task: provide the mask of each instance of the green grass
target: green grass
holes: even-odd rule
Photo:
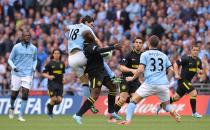
[[[8,119],[8,117],[6,116],[2,116],[1,114],[0,119],[0,130],[210,130],[210,116],[204,116],[204,117],[200,119],[196,119],[190,116],[183,116],[182,118],[182,122],[180,123],[176,123],[171,117],[167,116],[135,116],[131,125],[127,126],[120,126],[116,124],[111,123],[107,123],[107,117],[98,115],[92,116],[84,116],[83,121],[83,125],[77,125],[74,121],[70,116],[55,116],[54,119],[50,120],[44,115],[36,116],[38,115],[29,116],[25,116],[25,117],[27,121],[25,122],[19,122],[16,118],[12,120]]]

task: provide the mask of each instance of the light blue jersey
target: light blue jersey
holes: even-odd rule
[[[171,65],[171,63],[168,57],[163,53],[155,49],[150,49],[152,50],[145,51],[145,52],[141,54],[140,60],[140,64],[143,64],[145,66],[144,75],[145,81],[143,81],[147,84],[162,85],[164,85],[169,84],[168,77],[167,79],[166,71]]]
[[[14,75],[22,77],[28,76],[32,76],[33,72],[34,71],[35,71],[37,63],[37,48],[32,44],[30,43],[26,48],[26,45],[22,43],[19,43],[15,45],[12,50],[8,60],[9,65],[12,67],[12,75]],[[18,71],[19,72],[15,72],[14,69],[15,67]]]
[[[68,42],[68,52],[70,52],[75,48],[77,48],[83,50],[84,44],[84,39],[82,35],[83,32],[87,30],[91,31],[94,36],[96,37],[94,33],[90,27],[82,23],[80,24],[68,25],[67,28],[69,31],[65,33],[66,38],[67,36]]]

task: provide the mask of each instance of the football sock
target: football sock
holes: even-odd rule
[[[10,102],[11,107],[9,108],[14,109],[14,106],[15,100],[11,98],[10,101]]]
[[[104,66],[106,71],[108,74],[110,78],[114,78],[115,76],[114,72],[112,71],[106,62],[104,62]]]
[[[171,105],[174,101],[174,97],[170,97],[170,103]]]
[[[117,93],[113,92],[109,92],[108,97],[108,113],[112,113],[115,112],[115,107],[114,109],[115,103],[115,94]]]
[[[49,112],[48,114],[53,114],[53,109],[54,105],[51,105],[49,102],[47,105]]]
[[[190,97],[190,102],[193,114],[194,113],[196,112],[196,97]]]
[[[80,109],[79,112],[76,113],[77,116],[82,116],[91,106],[92,105],[94,104],[95,100],[91,97],[89,97],[84,103]]]
[[[134,111],[136,107],[136,103],[134,102],[130,102],[127,107],[126,120],[127,121],[131,121]]]
[[[123,104],[123,103],[119,101],[121,100],[118,100],[114,107],[115,108],[115,112],[118,113],[121,108]]]
[[[27,100],[22,100],[21,102],[21,106],[19,116],[21,116],[21,118],[24,114],[27,103]]]
[[[165,111],[168,112],[172,111],[172,106],[169,104],[167,104],[165,108]]]

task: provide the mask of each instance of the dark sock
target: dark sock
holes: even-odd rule
[[[111,113],[115,112],[115,106],[114,108],[115,104],[115,95],[108,94],[108,113]]]
[[[10,101],[10,105],[11,105],[10,109],[14,110],[14,104],[15,100],[11,98]]]
[[[84,103],[80,109],[79,112],[76,113],[77,116],[82,116],[89,108],[90,110],[90,107],[94,104],[95,100],[91,97],[89,97]]]
[[[171,105],[174,101],[174,97],[170,97],[170,103]],[[163,103],[161,103],[160,105],[161,109],[163,107]]]
[[[49,102],[47,105],[48,111],[49,113],[47,114],[53,114],[53,109],[54,105],[51,105]]]
[[[122,103],[118,101],[115,105],[114,108],[116,113],[118,113],[121,108],[123,104]]]
[[[191,97],[190,99],[191,109],[192,107],[192,112],[195,113],[196,111],[196,97]]]
[[[170,103],[171,105],[174,101],[174,97],[170,97]]]

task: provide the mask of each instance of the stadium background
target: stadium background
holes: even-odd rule
[[[67,67],[66,69],[64,91],[65,89],[65,98],[62,104],[55,109],[55,114],[72,114],[76,112],[82,103],[82,92],[81,85],[75,74],[68,65],[67,60],[67,41],[64,37],[64,28],[66,25],[79,23],[80,18],[87,15],[94,17],[94,32],[102,42],[104,47],[114,42],[118,41],[122,44],[122,48],[113,52],[112,57],[106,61],[118,77],[120,74],[118,67],[120,59],[130,51],[132,47],[132,41],[137,36],[143,36],[145,43],[150,35],[158,35],[161,39],[160,49],[170,57],[171,62],[176,61],[179,57],[190,54],[190,46],[195,43],[199,44],[201,48],[199,55],[201,59],[205,73],[202,78],[195,77],[192,82],[199,91],[198,102],[198,111],[202,114],[210,114],[210,84],[209,80],[210,74],[210,0],[75,0],[1,0],[0,3],[0,96],[0,114],[7,114],[9,106],[10,86],[10,72],[11,68],[7,65],[7,60],[12,48],[20,38],[22,28],[29,27],[32,35],[32,42],[38,47],[38,64],[36,72],[34,76],[33,87],[30,93],[31,96],[27,105],[26,113],[31,114],[46,114],[45,105],[48,100],[47,93],[47,81],[40,75],[43,67],[49,59],[48,56],[53,49],[58,48],[62,50],[63,54],[62,59],[65,63]],[[140,103],[138,108],[135,114],[145,114],[147,115],[154,114],[158,101],[155,97],[151,97]],[[181,114],[190,115],[191,111],[189,104],[189,97],[186,97],[176,104],[180,109]],[[100,114],[106,114],[107,96],[101,96],[96,105],[100,110]],[[176,87],[176,80],[171,80],[172,94]],[[18,104],[14,111],[18,114],[19,106]],[[104,87],[102,95],[106,94],[106,90]],[[124,106],[120,113],[124,115]],[[144,44],[144,50],[148,47]],[[21,103],[17,101],[16,104]]]

